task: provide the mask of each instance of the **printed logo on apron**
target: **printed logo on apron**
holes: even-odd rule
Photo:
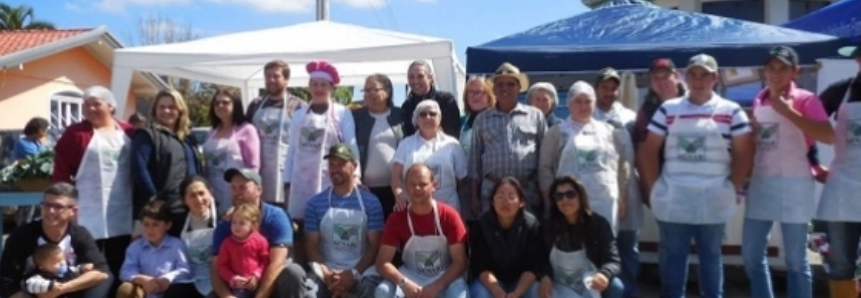
[[[683,135],[681,134],[677,136],[678,147],[677,145],[677,158],[683,161],[694,162],[704,161],[706,156],[705,147],[705,143],[706,139],[705,136],[699,135]]]
[[[211,166],[221,169],[221,165],[227,160],[226,152],[220,151],[222,152],[207,152],[205,155],[205,159],[207,163]]]
[[[760,122],[759,125],[759,131],[757,137],[757,149],[767,150],[771,150],[776,149],[779,145],[779,134],[780,124],[775,122]]]
[[[601,152],[600,148],[592,148],[591,150],[584,148],[577,148],[576,150],[578,159],[577,162],[578,162],[577,167],[584,171],[592,172],[596,171],[601,170],[601,164],[599,163],[599,159]]]
[[[441,180],[438,180],[442,178],[441,173],[441,165],[435,164],[428,164],[427,166],[429,167],[432,173],[435,182],[436,181],[440,181]]]
[[[326,129],[318,129],[307,127],[302,127],[300,131],[301,135],[299,141],[299,145],[302,150],[307,151],[318,151],[322,146]]]
[[[332,231],[333,233],[332,237],[333,241],[333,248],[340,250],[346,250],[351,251],[359,248],[359,236],[358,238],[359,225],[352,224],[334,223]]]
[[[115,148],[103,148],[101,151],[103,157],[105,157],[105,166],[112,168],[117,168],[120,159],[123,154],[123,149]]]
[[[417,267],[418,274],[428,277],[432,277],[436,276],[445,270],[442,264],[442,255],[440,251],[415,251],[415,260],[417,261],[418,269]]]
[[[846,141],[847,147],[857,148],[861,148],[861,118],[857,118],[853,119],[847,119],[846,126]]]
[[[565,286],[570,288],[580,296],[578,297],[587,298],[592,298],[591,292],[587,289],[584,281],[584,277],[588,276],[590,270],[583,268],[576,270],[565,270],[557,266],[554,266],[553,271],[554,277],[558,276],[556,279]]]

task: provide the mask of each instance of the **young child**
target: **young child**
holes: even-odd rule
[[[250,297],[254,292],[261,276],[269,262],[269,248],[268,242],[257,230],[261,217],[260,213],[256,206],[249,204],[236,206],[230,215],[231,229],[231,236],[223,241],[219,250],[217,269],[221,278],[229,284],[235,296],[239,298]]]
[[[117,291],[117,298],[161,298],[182,297],[196,292],[192,279],[190,266],[187,260],[187,252],[184,242],[178,238],[166,234],[171,227],[173,216],[163,200],[153,200],[144,207],[141,213],[141,220],[143,228],[143,236],[131,243],[127,249],[125,259],[120,271],[120,279],[123,283]]]
[[[40,246],[35,250],[32,257],[36,269],[31,277],[25,280],[25,290],[30,294],[39,294],[46,293],[54,289],[58,289],[63,287],[63,282],[70,280],[81,274],[93,269],[93,264],[83,264],[76,266],[69,266],[61,247],[55,244],[48,243]]]

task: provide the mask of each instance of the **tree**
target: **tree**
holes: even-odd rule
[[[183,25],[171,18],[158,15],[148,15],[138,18],[136,25],[136,31],[131,38],[133,44],[141,46],[175,43],[193,40],[199,37],[191,25]],[[193,126],[209,126],[209,113],[211,96],[221,87],[214,84],[187,79],[163,75],[158,76],[183,96],[189,108],[189,115]],[[150,100],[137,108],[149,111]]]
[[[42,29],[56,29],[53,23],[37,20],[34,17],[34,12],[33,8],[27,5],[20,5],[16,7],[13,7],[5,3],[0,3],[0,31],[19,30]]]
[[[332,95],[334,100],[345,105],[349,105],[352,101],[353,96],[354,92],[354,87],[350,86],[338,86],[334,91]],[[288,87],[288,92],[309,102],[311,97],[309,91],[307,87]]]

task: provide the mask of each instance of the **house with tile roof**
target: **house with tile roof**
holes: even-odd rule
[[[21,129],[30,118],[38,116],[48,119],[53,129],[60,129],[81,119],[82,115],[82,94],[85,89],[95,84],[110,87],[111,83],[114,50],[122,47],[119,41],[104,27],[88,29],[34,30],[0,31],[0,115],[0,130]],[[158,90],[167,87],[165,83],[157,77],[149,73],[137,72],[133,74],[129,94],[115,94],[119,98],[126,96],[129,102],[125,111],[117,111],[117,115],[127,115],[132,113],[138,99],[153,97]]]

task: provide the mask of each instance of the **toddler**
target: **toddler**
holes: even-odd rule
[[[83,273],[93,269],[93,264],[83,264],[76,266],[69,266],[65,258],[64,252],[61,247],[55,244],[48,243],[40,246],[36,249],[33,255],[33,259],[36,269],[31,277],[25,280],[25,290],[31,294],[39,294],[46,293],[52,290],[62,288],[64,282],[72,279]]]
[[[228,283],[236,297],[241,298],[250,297],[256,289],[259,280],[269,262],[269,247],[268,242],[257,230],[261,217],[260,212],[255,205],[248,204],[236,206],[230,215],[231,231],[232,235],[223,241],[219,250],[217,268],[220,277]]]

